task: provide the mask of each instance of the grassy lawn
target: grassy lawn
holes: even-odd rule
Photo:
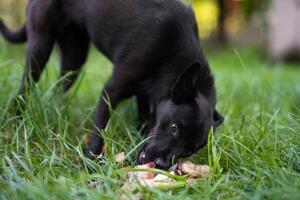
[[[135,149],[143,139],[136,127],[136,106],[133,99],[124,102],[114,112],[108,131],[104,133],[108,149],[108,157],[105,163],[101,160],[93,161],[85,159],[82,152],[83,144],[82,139],[84,134],[88,134],[92,128],[93,114],[101,89],[111,73],[112,64],[96,51],[92,50],[79,81],[68,94],[64,95],[56,90],[59,61],[57,53],[53,54],[40,83],[28,102],[28,108],[23,115],[23,119],[18,119],[8,112],[8,106],[16,93],[23,69],[24,47],[10,46],[0,40],[0,199],[119,199],[123,179],[117,172],[121,167],[116,164],[113,158],[116,153],[124,151],[128,154],[126,164],[133,166],[137,153]],[[213,170],[209,178],[191,183],[183,188],[164,191],[153,189],[140,189],[147,199],[285,199],[300,199],[300,67],[295,64],[272,63],[261,56],[262,52],[255,48],[228,48],[223,51],[207,49],[208,59],[216,78],[218,93],[218,108],[226,117],[226,121],[211,138],[210,145],[191,158],[195,162],[210,165]],[[97,187],[91,187],[88,182],[93,179],[98,181]],[[95,173],[89,173],[89,169],[94,169]]]

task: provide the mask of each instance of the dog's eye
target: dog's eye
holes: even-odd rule
[[[172,123],[171,126],[171,130],[172,134],[176,134],[179,128],[177,124],[176,123]]]

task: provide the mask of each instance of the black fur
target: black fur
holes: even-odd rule
[[[35,0],[31,0],[28,6],[27,15],[27,22],[21,30],[15,33],[8,30],[3,23],[0,23],[0,30],[7,39],[12,42],[21,42],[27,40],[26,63],[24,75],[19,91],[19,95],[24,95],[25,86],[31,76],[34,81],[38,81],[51,52],[55,41],[59,45],[62,57],[62,76],[70,71],[76,71],[64,84],[65,91],[70,88],[86,58],[90,40],[105,55],[114,63],[114,73],[106,85],[98,103],[95,120],[95,127],[88,146],[88,154],[98,156],[101,152],[104,143],[97,130],[104,129],[109,118],[109,113],[105,98],[109,98],[112,107],[115,108],[120,101],[132,96],[136,96],[140,115],[140,120],[150,122],[150,133],[153,137],[147,143],[142,150],[138,159],[140,163],[155,161],[159,167],[165,168],[169,166],[173,158],[188,156],[195,152],[206,144],[207,136],[210,127],[219,125],[223,119],[215,109],[216,102],[214,81],[207,62],[200,46],[198,35],[198,29],[194,14],[191,8],[175,0]],[[173,133],[176,127],[177,133]]]

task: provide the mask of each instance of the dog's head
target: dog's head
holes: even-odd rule
[[[186,69],[178,78],[171,91],[171,98],[160,101],[155,107],[153,115],[153,124],[150,130],[150,137],[140,152],[138,158],[138,163],[143,164],[154,161],[159,168],[165,169],[171,166],[178,158],[190,156],[206,145],[210,127],[216,128],[223,122],[223,118],[215,109],[215,94],[213,82],[213,78],[208,74],[204,75],[209,77],[199,76],[199,70],[201,67],[199,63],[195,63]],[[211,82],[199,81],[199,77],[202,80],[208,80]],[[203,90],[199,90],[200,86]]]

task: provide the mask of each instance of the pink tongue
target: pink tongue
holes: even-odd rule
[[[155,168],[156,166],[154,162],[151,162],[144,165],[148,168]]]

